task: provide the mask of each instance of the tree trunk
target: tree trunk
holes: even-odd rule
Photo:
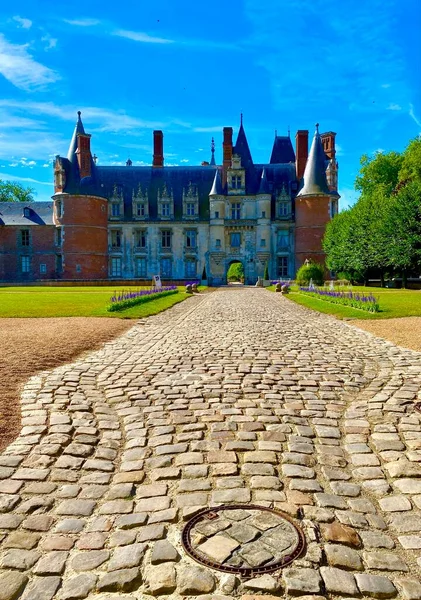
[[[407,275],[406,270],[403,270],[402,275],[402,288],[405,289],[406,289],[407,285]]]
[[[384,288],[385,287],[384,274],[383,270],[381,270],[380,274],[381,288]]]

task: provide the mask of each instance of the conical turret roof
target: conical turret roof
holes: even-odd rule
[[[326,159],[321,140],[318,128],[320,124],[316,124],[316,129],[305,168],[304,175],[304,185],[297,195],[297,197],[307,196],[330,195],[326,177],[325,164]]]
[[[215,175],[213,183],[209,196],[221,195],[223,194],[223,190],[221,178],[220,173],[218,167],[215,171]]]
[[[266,194],[270,193],[269,188],[268,182],[267,179],[266,171],[265,167],[262,171],[259,188],[258,194]]]
[[[252,165],[253,161],[244,129],[241,115],[241,122],[240,127],[237,138],[236,143],[233,149],[233,154],[238,154],[241,158],[241,166],[246,168]]]
[[[78,111],[78,118],[70,144],[67,157],[70,163],[77,159],[75,154],[78,146],[78,142],[77,138],[78,134],[85,134],[84,127],[81,118],[81,111]]]

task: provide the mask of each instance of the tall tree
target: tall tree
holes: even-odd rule
[[[20,184],[16,182],[10,181],[4,181],[0,180],[0,202],[21,202],[28,203],[33,201],[34,199],[35,190],[29,187],[27,188]]]
[[[399,173],[402,167],[403,161],[403,155],[393,151],[388,153],[376,152],[373,157],[367,155],[363,155],[360,160],[361,167],[355,181],[355,186],[356,190],[360,191],[362,196],[368,196],[382,188],[385,194],[390,194],[396,186],[399,180]]]

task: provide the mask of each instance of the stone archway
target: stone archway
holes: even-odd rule
[[[238,259],[234,259],[229,262],[227,266],[226,277],[228,285],[243,285],[245,278],[244,265],[242,261]]]

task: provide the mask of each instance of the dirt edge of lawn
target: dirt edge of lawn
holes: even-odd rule
[[[61,317],[57,318],[0,318],[0,334],[3,350],[0,362],[0,452],[19,435],[21,425],[20,394],[22,387],[29,378],[44,370],[51,369],[72,361],[85,352],[98,349],[102,344],[122,334],[136,323],[136,319],[124,320],[108,318],[84,317]]]

